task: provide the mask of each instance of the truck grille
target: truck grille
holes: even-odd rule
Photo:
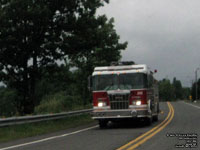
[[[113,95],[109,95],[110,105],[111,109],[128,109],[129,107],[129,94],[111,94]]]

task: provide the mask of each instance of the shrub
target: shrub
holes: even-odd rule
[[[17,111],[16,108],[15,104],[16,106],[15,100],[17,96],[16,91],[6,88],[1,88],[0,91],[0,116],[4,116],[6,117],[15,115]]]
[[[80,96],[73,96],[67,95],[67,93],[62,91],[52,95],[49,95],[45,96],[37,107],[35,107],[35,112],[36,114],[53,113],[65,112],[68,111],[73,110],[82,105],[82,102]]]

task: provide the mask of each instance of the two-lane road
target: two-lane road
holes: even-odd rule
[[[152,124],[152,126],[145,126],[140,123],[129,122],[125,122],[116,124],[110,124],[108,128],[104,129],[99,129],[97,125],[93,125],[79,129],[71,129],[51,134],[35,137],[20,140],[7,143],[0,144],[0,150],[6,150],[10,149],[15,150],[77,150],[81,149],[86,150],[104,150],[125,149],[129,149],[154,150],[165,150],[178,149],[174,146],[178,144],[182,145],[186,143],[186,141],[184,138],[187,138],[188,145],[194,144],[196,141],[188,141],[192,138],[196,139],[188,134],[195,134],[200,135],[200,107],[195,107],[191,105],[187,104],[183,102],[171,102],[172,107],[163,101],[160,105],[162,112],[159,116],[159,121]],[[200,149],[200,144],[198,148],[194,148],[195,150]],[[200,137],[198,137],[197,141],[200,142]],[[181,149],[188,149],[186,148],[178,148]],[[134,140],[138,138],[140,140]],[[186,137],[186,133],[188,136]],[[130,144],[127,146],[125,145]]]

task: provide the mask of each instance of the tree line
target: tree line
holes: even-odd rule
[[[158,82],[159,86],[159,97],[161,101],[171,101],[178,100],[189,99],[189,97],[191,94],[191,89],[188,87],[182,87],[182,85],[181,81],[176,79],[177,78],[173,78],[173,79],[172,83],[169,79],[164,79]]]

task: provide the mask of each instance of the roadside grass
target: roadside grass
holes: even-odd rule
[[[1,127],[0,130],[0,143],[6,142],[18,139],[23,138],[40,135],[44,134],[49,133],[55,132],[61,130],[65,130],[65,129],[77,127],[81,125],[86,125],[86,124],[94,122],[94,120],[92,120],[90,115],[88,114],[83,114],[85,115],[74,116],[68,117],[64,119],[53,120],[40,122],[23,124],[19,125],[5,127]]]

